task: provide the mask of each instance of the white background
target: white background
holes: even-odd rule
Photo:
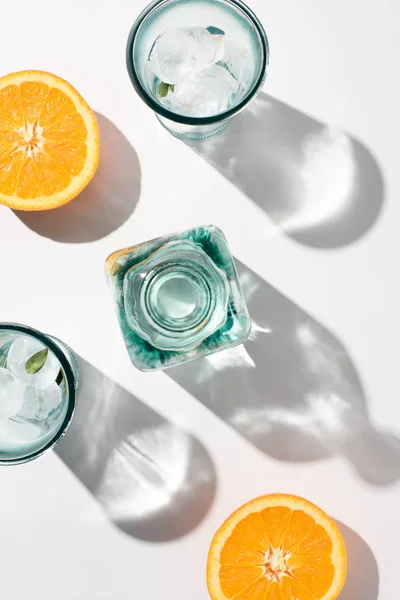
[[[29,465],[0,470],[0,595],[8,599],[73,600],[128,598],[165,598],[207,600],[204,567],[210,538],[226,516],[240,504],[262,493],[291,492],[310,498],[340,522],[350,551],[349,580],[340,600],[396,600],[400,584],[398,556],[400,490],[399,325],[400,286],[398,273],[400,204],[398,145],[400,120],[398,74],[400,6],[395,0],[252,0],[251,5],[265,26],[271,44],[271,66],[264,93],[228,134],[198,147],[198,152],[167,134],[134,92],[126,72],[124,54],[129,28],[145,3],[133,0],[1,0],[0,48],[1,74],[24,69],[49,70],[69,80],[98,113],[103,141],[100,169],[89,189],[72,204],[49,215],[20,215],[0,207],[1,320],[28,324],[67,341],[82,359],[83,383],[73,427],[56,451]],[[243,349],[166,373],[141,374],[128,361],[103,275],[103,262],[112,251],[162,234],[209,222],[219,225],[225,232],[233,253],[242,264],[241,275],[259,335]]]

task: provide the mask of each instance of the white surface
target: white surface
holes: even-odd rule
[[[225,159],[224,174],[162,129],[133,91],[125,69],[125,44],[130,26],[145,3],[132,0],[72,0],[63,3],[46,0],[1,0],[2,22],[0,41],[1,73],[33,68],[55,72],[75,85],[101,117],[104,159],[92,188],[67,213],[62,208],[54,221],[32,219],[32,229],[6,208],[0,208],[1,320],[27,323],[64,340],[96,368],[84,366],[80,410],[87,413],[86,425],[74,422],[75,431],[86,439],[80,447],[68,434],[59,449],[32,464],[0,470],[1,592],[4,598],[52,600],[97,600],[134,597],[206,600],[204,564],[211,535],[232,510],[255,495],[282,490],[306,496],[345,524],[350,554],[349,585],[340,600],[395,600],[400,586],[398,560],[400,477],[400,419],[398,357],[400,288],[398,280],[400,185],[397,149],[400,123],[398,73],[400,6],[395,0],[251,1],[266,29],[271,43],[271,67],[261,108],[253,108],[243,150]],[[142,374],[130,368],[103,276],[103,262],[111,251],[168,232],[207,222],[216,223],[225,231],[234,255],[261,278],[245,272],[248,289],[255,291],[250,308],[262,327],[273,330],[248,345],[231,377],[219,360],[201,376],[192,370],[188,383],[181,387],[186,372]],[[383,209],[375,220],[380,198],[379,172],[362,150],[355,152],[347,133],[372,150],[384,180]],[[119,209],[131,215],[118,230],[87,243],[58,241],[97,237],[119,219]],[[129,513],[137,526],[129,536],[110,523],[121,513]],[[204,493],[208,511],[195,528],[191,530],[198,508],[193,499]],[[312,247],[306,226],[313,222],[326,227]],[[271,212],[257,205],[256,199],[278,200]],[[361,235],[363,216],[371,212],[371,226]],[[332,220],[344,205],[351,208],[338,223]],[[216,496],[210,503],[214,481],[210,461],[215,466]],[[223,372],[210,381],[210,370],[218,365]],[[251,121],[255,111],[272,120]],[[282,204],[289,213],[275,217]],[[76,472],[66,468],[66,455]],[[379,568],[379,594],[374,558]]]

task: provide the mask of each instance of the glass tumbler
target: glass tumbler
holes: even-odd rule
[[[265,79],[269,60],[269,47],[267,37],[262,25],[252,10],[239,0],[155,0],[141,13],[132,27],[128,40],[126,54],[128,72],[132,83],[137,93],[148,106],[153,109],[162,125],[171,133],[177,137],[188,140],[200,140],[211,136],[221,131],[233,117],[249,105],[260,90]],[[150,57],[157,39],[169,28],[201,28],[207,29],[211,33],[224,38],[224,54],[216,64],[227,71],[226,77],[230,78],[238,87],[231,96],[226,108],[221,113],[204,115],[176,108],[173,102],[166,102],[160,95],[160,82],[152,71]],[[209,92],[208,82],[202,84],[205,98]],[[166,89],[172,93],[176,86],[164,86]]]
[[[75,409],[76,393],[79,382],[79,367],[75,356],[70,348],[58,339],[41,333],[33,328],[13,323],[0,323],[0,465],[13,465],[28,462],[37,458],[56,445],[65,433],[71,421]]]

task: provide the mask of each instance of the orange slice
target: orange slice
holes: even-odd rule
[[[97,168],[99,157],[99,131],[95,115],[86,102],[72,86],[62,79],[49,73],[38,71],[23,71],[0,77],[0,203],[15,209],[24,210],[40,210],[56,208],[73,199],[91,180]]]
[[[344,541],[337,526],[332,519],[316,506],[304,499],[294,496],[279,494],[259,497],[241,507],[222,525],[213,538],[208,556],[207,573],[207,584],[211,600],[336,600],[345,582],[347,561]]]

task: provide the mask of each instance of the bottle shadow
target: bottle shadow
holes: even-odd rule
[[[130,216],[138,203],[140,195],[141,173],[139,161],[136,152],[124,135],[111,121],[101,114],[96,113],[100,131],[100,157],[98,169],[93,179],[85,189],[72,201],[57,209],[37,212],[21,211],[14,211],[17,217],[30,229],[42,236],[64,243],[77,243],[90,242],[103,238],[121,226]]]
[[[377,429],[370,421],[364,392],[359,377],[345,348],[331,332],[240,262],[236,261],[240,279],[253,324],[252,336],[245,344],[168,370],[167,374],[263,452],[279,460],[292,462],[313,461],[340,454],[348,459],[363,479],[374,485],[387,485],[400,478],[400,440],[389,432]]]
[[[75,416],[66,436],[56,447],[56,453],[101,504],[109,519],[121,530],[132,537],[152,542],[164,542],[184,536],[196,527],[210,510],[216,491],[216,471],[209,453],[197,439],[169,422],[86,361],[80,358],[81,382]]]
[[[200,142],[186,142],[190,146],[267,213],[286,235],[305,245],[318,248],[331,248],[340,247],[354,242],[368,231],[377,219],[382,207],[384,196],[384,185],[381,171],[374,157],[366,147],[347,133],[324,124],[265,94],[261,93],[250,107],[234,119],[222,134]]]
[[[341,531],[346,545],[348,562],[346,583],[337,600],[377,600],[379,589],[379,574],[377,562],[371,550],[365,541],[356,533],[351,529],[340,522],[336,521]]]

